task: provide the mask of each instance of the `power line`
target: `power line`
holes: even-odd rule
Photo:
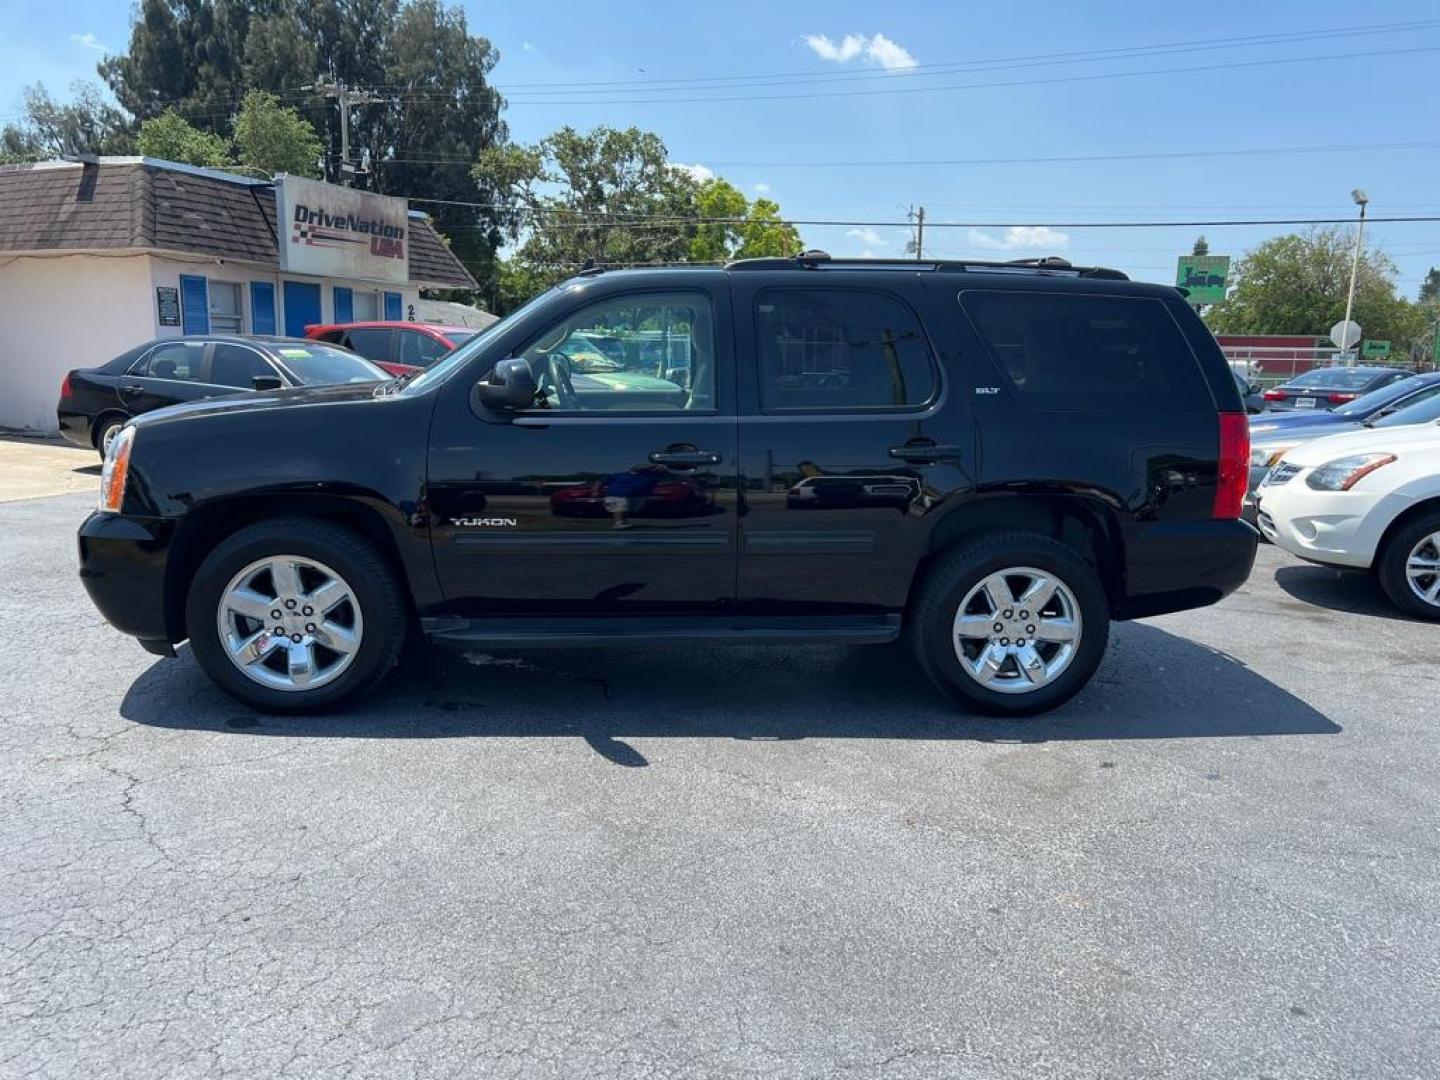
[[[867,88],[862,90],[818,91],[793,94],[774,94],[655,98],[604,98],[534,101],[507,95],[507,104],[562,106],[709,103],[797,100],[942,92],[994,88],[1025,87],[1082,83],[1114,79],[1180,74],[1380,57],[1392,58],[1397,56],[1440,51],[1440,46],[1421,46],[1407,49],[1374,50],[1293,57],[1269,58],[1201,65],[1091,74],[916,87],[910,86]]]

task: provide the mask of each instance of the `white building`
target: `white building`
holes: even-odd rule
[[[475,289],[476,283],[420,212],[409,211],[404,201],[292,177],[269,181],[152,159],[131,157],[0,167],[0,427],[53,431],[60,381],[69,369],[101,364],[136,344],[157,337],[216,332],[303,335],[306,324],[378,319],[415,319],[420,287]]]

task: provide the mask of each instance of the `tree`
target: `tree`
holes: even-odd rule
[[[1213,330],[1225,333],[1326,335],[1330,327],[1344,316],[1355,233],[1346,228],[1334,227],[1272,238],[1251,251],[1231,269],[1236,282],[1226,299],[1210,307],[1205,318]],[[1416,307],[1395,294],[1395,266],[1382,252],[1372,249],[1362,253],[1357,274],[1353,318],[1363,326],[1365,337],[1391,340],[1402,351],[1424,335],[1424,319]]]
[[[796,227],[780,219],[778,204],[769,199],[759,199],[751,206],[747,219],[740,230],[741,244],[735,254],[736,258],[768,257],[787,257],[800,254],[804,248]]]
[[[741,243],[739,222],[745,218],[750,209],[744,194],[722,178],[714,177],[700,183],[695,194],[695,208],[697,216],[702,219],[727,218],[736,222],[703,221],[697,225],[694,238],[690,241],[689,258],[695,262],[724,262],[729,260]]]
[[[234,124],[236,153],[239,163],[267,173],[287,173],[300,176],[319,177],[323,149],[321,141],[311,124],[293,109],[282,107],[275,95],[262,90],[252,90],[245,95]]]
[[[71,87],[72,99],[64,105],[53,101],[40,83],[29,87],[24,92],[24,117],[19,124],[7,125],[0,133],[0,157],[20,161],[86,154],[119,155],[134,153],[135,131],[124,113],[105,101],[99,88],[92,83],[77,82]]]
[[[1196,238],[1192,247],[1192,255],[1199,257],[1208,256],[1210,252],[1210,248],[1207,238],[1202,235]]]
[[[1431,267],[1420,287],[1418,297],[1418,302],[1423,305],[1433,305],[1440,304],[1440,269]]]
[[[199,166],[222,167],[231,163],[226,142],[218,136],[194,127],[173,111],[167,111],[159,116],[142,122],[138,138],[138,150],[142,155]]]
[[[554,279],[575,272],[587,259],[600,264],[617,264],[679,261],[685,257],[696,234],[695,181],[687,172],[668,163],[664,142],[656,135],[633,127],[622,130],[601,126],[586,134],[566,126],[532,146],[495,147],[483,152],[472,173],[482,186],[490,188],[513,207],[505,223],[512,238],[524,237],[516,256],[521,263]]]

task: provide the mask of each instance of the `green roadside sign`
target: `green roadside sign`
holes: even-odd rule
[[[1176,282],[1177,286],[1188,290],[1187,300],[1192,304],[1207,304],[1216,303],[1225,299],[1230,261],[1229,256],[1207,256],[1183,255],[1178,258]]]
[[[1366,359],[1387,359],[1391,351],[1391,342],[1387,340],[1365,340],[1362,346],[1362,356]]]

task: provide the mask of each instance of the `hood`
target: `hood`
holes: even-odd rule
[[[1430,452],[1440,454],[1440,424],[1430,424],[1374,429],[1362,428],[1356,431],[1315,439],[1284,455],[1285,462],[1306,467],[1313,467],[1346,456],[1370,453],[1392,453],[1399,457],[1409,453]]]
[[[1252,431],[1251,440],[1252,450],[1257,448],[1278,449],[1302,444],[1343,433],[1368,430],[1360,423],[1353,420],[1342,424],[1297,426],[1267,431]]]
[[[1340,415],[1326,411],[1297,410],[1292,412],[1263,414],[1252,417],[1250,427],[1252,438],[1266,437],[1272,433],[1278,433],[1297,429],[1314,427],[1318,428],[1357,423],[1359,419]]]
[[[384,399],[376,397],[376,389],[384,382],[367,382],[314,387],[294,387],[271,391],[255,392],[240,391],[231,396],[203,399],[167,407],[143,414],[132,421],[137,428],[222,414],[301,408],[314,405]]]

